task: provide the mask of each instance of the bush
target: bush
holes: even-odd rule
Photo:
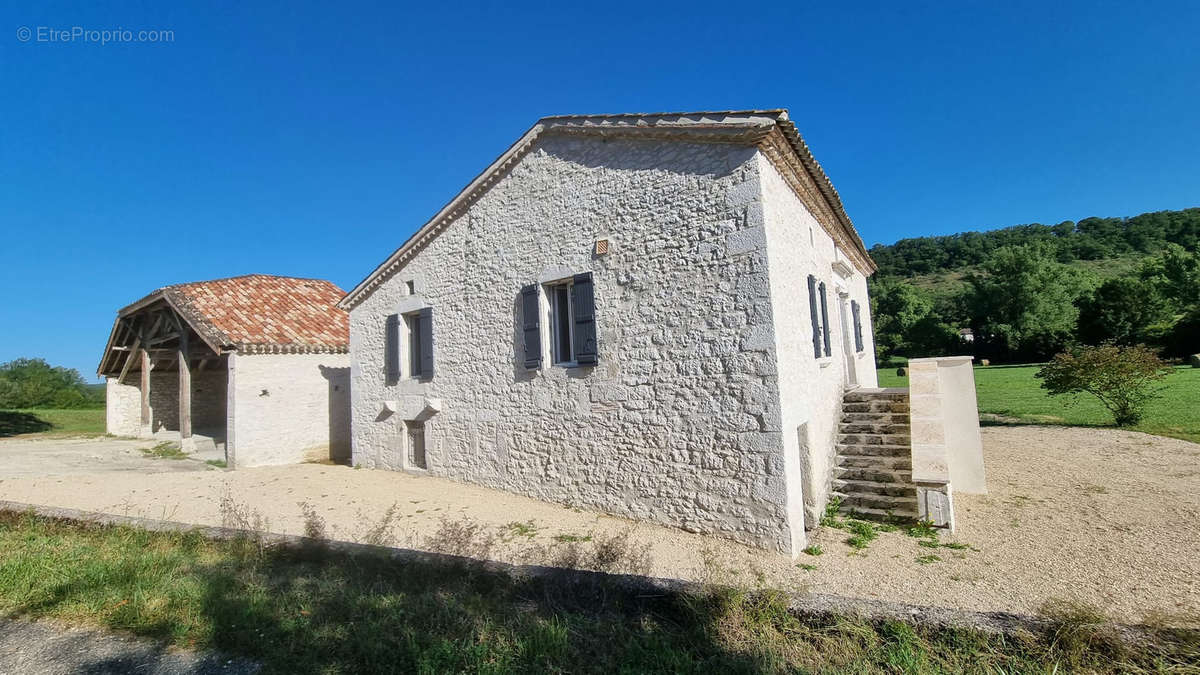
[[[1097,397],[1112,414],[1118,426],[1134,425],[1142,419],[1146,403],[1158,396],[1154,383],[1165,378],[1171,371],[1153,350],[1143,345],[1124,347],[1109,343],[1096,347],[1084,347],[1058,354],[1035,375],[1043,381],[1041,386],[1053,395],[1077,395],[1087,393]]]

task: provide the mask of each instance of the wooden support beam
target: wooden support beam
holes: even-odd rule
[[[191,412],[191,373],[188,355],[188,335],[185,331],[181,336],[178,352],[179,394],[179,424],[181,440],[192,437]]]
[[[125,378],[129,371],[135,359],[139,357],[139,352],[141,344],[140,338],[137,338],[127,356],[124,364],[118,378],[118,383],[123,383]]]
[[[140,350],[141,366],[141,423],[143,427],[151,427],[150,390],[150,380],[151,362],[149,354],[145,349]]]

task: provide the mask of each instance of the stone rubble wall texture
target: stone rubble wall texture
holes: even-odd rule
[[[847,381],[845,366],[847,355],[845,335],[849,337],[850,352],[854,352],[852,315],[847,303],[855,299],[861,307],[863,351],[851,354],[860,387],[877,387],[874,343],[866,276],[856,269],[846,278],[834,271],[835,242],[810,213],[769,160],[760,156],[765,228],[768,251],[772,300],[776,307],[774,333],[779,374],[779,396],[782,403],[783,442],[789,477],[789,503],[797,509],[802,502],[805,522],[809,528],[817,526],[829,498],[843,394]],[[831,356],[814,359],[807,278],[810,274],[826,284]],[[846,325],[839,310],[839,292],[847,292]]]
[[[360,466],[398,470],[407,469],[403,423],[424,409],[428,472],[557,502],[717,535],[784,552],[796,552],[804,537],[798,508],[789,507],[789,482],[777,376],[775,324],[771,301],[758,150],[737,145],[547,136],[437,237],[351,311],[353,460]],[[523,366],[520,291],[524,285],[581,272],[594,274],[599,365],[569,370],[548,364],[533,372]],[[426,382],[408,378],[405,354],[401,382],[389,387],[384,378],[385,316],[421,305],[433,307],[436,375]],[[610,254],[593,256],[594,242],[610,239]],[[808,310],[788,301],[780,311]],[[406,282],[413,281],[416,297],[407,297]]]
[[[119,436],[137,437],[140,433],[141,398],[139,386],[120,383],[116,377],[106,377],[106,433]]]
[[[199,371],[193,368],[193,393],[192,406],[193,430],[198,433],[206,431],[219,431],[223,433],[226,413],[226,374],[223,369]],[[126,383],[122,384],[114,377],[106,378],[106,433],[125,436],[139,436],[141,432],[141,406],[140,373],[134,372],[126,378]],[[151,373],[151,418],[154,431],[165,430],[179,431],[178,399],[178,373],[174,371]]]
[[[237,467],[283,464],[349,458],[349,356],[345,354],[276,354],[248,355],[235,353],[228,357],[228,414],[226,445],[230,465]]]

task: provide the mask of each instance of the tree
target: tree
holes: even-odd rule
[[[1021,246],[1007,246],[996,250],[983,265],[982,273],[969,275],[968,307],[977,345],[998,358],[1043,358],[1059,350],[1070,341],[1075,331],[1079,313],[1076,302],[1092,283],[1082,272],[1056,261],[1054,248],[1044,242]]]
[[[1123,345],[1150,342],[1160,343],[1174,323],[1174,317],[1169,304],[1155,285],[1133,277],[1121,277],[1106,281],[1095,290],[1092,295],[1081,300],[1078,330],[1078,339],[1089,344],[1098,344],[1111,341]]]
[[[1146,403],[1158,396],[1154,383],[1165,378],[1171,371],[1155,352],[1144,345],[1122,346],[1109,343],[1096,347],[1085,347],[1058,354],[1034,376],[1043,380],[1041,386],[1052,395],[1072,395],[1073,403],[1079,394],[1086,393],[1096,396],[1112,414],[1118,426],[1134,425],[1142,419]]]
[[[52,366],[43,359],[18,359],[0,365],[0,409],[64,407],[77,408],[98,404],[87,388],[84,379],[76,369]]]
[[[901,280],[885,279],[872,280],[870,297],[872,314],[875,330],[877,357],[880,362],[886,362],[896,354],[907,354],[905,335],[912,326],[929,315],[934,305],[928,294],[916,287]]]

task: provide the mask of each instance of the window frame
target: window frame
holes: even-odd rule
[[[550,333],[550,362],[552,366],[568,368],[578,367],[576,346],[573,289],[574,281],[571,277],[567,279],[548,283],[543,285],[546,292],[548,309],[548,325]],[[565,317],[569,358],[561,358],[560,352],[562,335],[560,323]],[[560,291],[566,300],[560,302]]]
[[[423,346],[420,340],[421,322],[423,318],[419,310],[402,314],[405,326],[404,341],[409,362],[408,379],[420,380],[426,378],[422,371],[421,364],[423,353]]]

